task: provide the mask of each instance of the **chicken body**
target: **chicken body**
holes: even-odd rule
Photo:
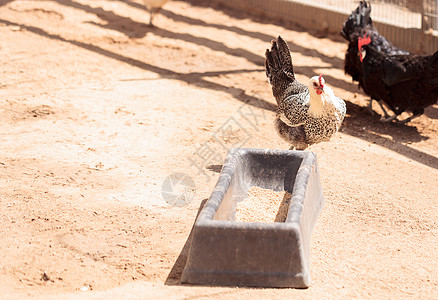
[[[388,55],[378,50],[371,45],[372,38],[365,36],[359,37],[357,47],[362,66],[362,74],[364,90],[371,91],[371,94],[384,101],[391,109],[396,114],[386,119],[386,121],[391,121],[396,119],[398,115],[405,111],[409,111],[414,114],[400,123],[405,123],[424,113],[424,108],[437,102],[438,98],[438,51],[433,55],[425,56],[409,54],[403,55]]]
[[[153,26],[152,20],[153,21],[154,14],[158,13],[160,10],[169,0],[143,0],[144,5],[145,5],[148,10],[150,14],[150,20],[149,25],[152,26]]]
[[[290,149],[304,150],[310,145],[324,141],[329,141],[335,133],[339,130],[345,115],[346,109],[345,102],[340,98],[335,96],[332,90],[325,83],[324,78],[320,75],[311,78],[308,87],[295,79],[290,51],[285,41],[279,36],[276,41],[272,41],[272,48],[266,50],[266,57],[265,64],[267,76],[272,87],[273,94],[277,102],[278,106],[275,124],[276,129],[280,136],[292,145]]]

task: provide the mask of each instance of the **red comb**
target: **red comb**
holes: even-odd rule
[[[319,77],[319,82],[320,86],[323,86],[322,82],[321,78],[322,80],[322,75],[324,74],[320,74]]]
[[[358,42],[358,49],[361,49],[362,46],[367,45],[371,43],[371,39],[369,35],[368,37],[366,34],[366,32],[363,37],[359,37]]]

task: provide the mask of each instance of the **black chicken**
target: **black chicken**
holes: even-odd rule
[[[389,55],[385,52],[379,51],[373,46],[372,37],[365,34],[363,37],[357,37],[357,48],[361,65],[361,85],[366,92],[370,94],[373,98],[383,100],[391,109],[395,115],[385,119],[385,121],[397,120],[397,116],[405,111],[409,111],[414,114],[399,123],[405,123],[424,113],[424,108],[435,103],[438,99],[438,51],[433,55],[426,56],[410,54]]]
[[[346,22],[344,22],[343,27],[341,31],[341,35],[350,43],[358,36],[362,36],[366,32],[370,36],[372,40],[371,45],[379,51],[381,51],[389,55],[408,54],[410,53],[394,46],[383,36],[378,33],[377,29],[373,26],[371,16],[370,18],[371,9],[371,5],[364,1],[360,1],[359,6],[351,13]]]
[[[372,111],[372,100],[382,100],[379,96],[380,93],[374,89],[368,89],[364,86],[362,72],[362,64],[358,55],[358,38],[363,36],[366,33],[371,37],[371,46],[388,55],[407,55],[410,53],[392,45],[386,38],[378,33],[377,29],[373,26],[371,17],[370,16],[372,6],[365,1],[360,1],[359,6],[350,14],[341,31],[341,35],[349,42],[349,46],[345,56],[344,71],[351,76],[353,80],[359,82],[359,86],[363,89],[365,93],[371,97],[369,104],[370,111]],[[379,103],[383,111],[387,120],[389,117],[384,107]]]

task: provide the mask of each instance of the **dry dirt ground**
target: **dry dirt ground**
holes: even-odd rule
[[[438,147],[438,105],[428,108],[425,114],[407,126],[383,124],[366,110],[366,98],[343,72],[343,55],[347,45],[337,36],[325,37],[290,24],[285,24],[201,3],[178,1],[169,2],[155,20],[156,28],[148,28],[148,15],[139,1],[109,0],[4,1],[0,2],[0,58],[2,75],[0,79],[0,298],[20,299],[24,296],[43,298],[159,298],[166,299],[249,298],[256,299],[297,297],[301,299],[320,298],[438,298]],[[312,235],[311,268],[312,286],[305,290],[191,286],[179,284],[187,248],[186,242],[199,209],[214,187],[227,149],[237,146],[286,149],[290,147],[275,134],[273,126],[275,103],[264,74],[263,61],[264,51],[279,33],[289,42],[299,80],[304,81],[321,72],[337,94],[346,100],[348,112],[341,131],[329,142],[312,146],[310,150],[317,154],[326,203]],[[165,202],[161,190],[166,177],[179,172],[187,173],[196,183],[195,197],[186,207],[172,207]]]

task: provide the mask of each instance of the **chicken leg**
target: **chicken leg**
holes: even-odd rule
[[[397,119],[397,123],[400,124],[404,125],[405,124],[420,116],[424,113],[424,109],[413,110],[413,115],[403,120],[399,121]]]
[[[143,0],[144,4],[149,12],[150,15],[149,26],[153,27],[153,21],[154,15],[158,13],[161,9],[164,4],[170,0]]]
[[[149,9],[150,17],[149,26],[152,27],[154,27],[153,22],[153,18],[155,14],[159,13],[159,12],[161,9],[161,7],[156,8],[156,7]]]

